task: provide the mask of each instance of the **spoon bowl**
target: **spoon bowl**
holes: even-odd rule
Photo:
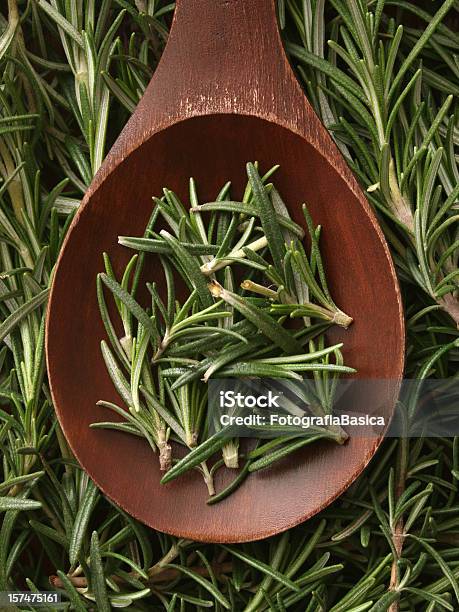
[[[201,202],[212,200],[225,181],[232,180],[232,196],[242,196],[246,161],[258,160],[262,170],[280,162],[275,182],[295,222],[305,226],[300,203],[307,202],[314,221],[323,225],[322,249],[331,290],[338,304],[355,319],[349,330],[332,330],[333,340],[344,340],[344,361],[358,370],[358,378],[393,381],[378,387],[378,400],[388,421],[395,406],[397,386],[403,372],[404,332],[400,293],[388,248],[370,207],[334,143],[307,102],[286,59],[278,33],[273,0],[178,0],[171,35],[159,66],[141,102],[90,187],[68,233],[55,272],[47,319],[47,358],[52,395],[61,427],[77,459],[106,495],[131,514],[151,527],[177,536],[208,542],[242,542],[263,538],[292,527],[318,512],[342,493],[365,468],[381,442],[381,437],[354,437],[343,446],[327,442],[307,447],[268,470],[251,475],[240,489],[216,506],[206,506],[207,492],[200,475],[194,471],[166,485],[161,485],[158,463],[146,441],[120,432],[90,429],[89,424],[105,419],[105,409],[95,405],[101,399],[120,403],[101,357],[100,342],[105,336],[97,305],[96,276],[103,269],[102,252],[108,252],[118,276],[133,253],[117,244],[118,235],[142,235],[152,207],[151,197],[167,186],[186,200],[189,176],[195,177]],[[235,476],[221,469],[216,476],[217,491]],[[365,412],[365,397],[357,397],[352,409]],[[147,271],[149,280],[156,280],[153,263]]]

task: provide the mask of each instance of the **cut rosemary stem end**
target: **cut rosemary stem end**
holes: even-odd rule
[[[326,415],[332,408],[339,376],[356,371],[344,363],[341,344],[327,345],[324,333],[330,325],[348,328],[353,319],[336,305],[328,287],[319,245],[320,228],[314,226],[306,206],[302,208],[310,244],[309,251],[303,245],[304,230],[291,220],[287,208],[274,186],[265,182],[275,169],[260,177],[257,164],[247,163],[248,182],[242,202],[230,199],[228,183],[212,203],[199,204],[196,184],[190,179],[190,207],[185,206],[176,194],[165,188],[163,198],[154,198],[154,211],[142,237],[119,237],[119,244],[136,251],[120,278],[116,277],[108,256],[104,256],[105,270],[97,278],[97,296],[107,338],[101,344],[104,361],[121,401],[129,410],[109,402],[98,403],[124,417],[125,422],[99,422],[94,427],[113,429],[145,438],[158,455],[163,484],[171,482],[190,470],[200,471],[213,503],[225,498],[243,483],[250,473],[269,466],[308,444],[324,438],[342,445],[347,438],[346,432],[336,426],[314,431],[309,436],[283,428],[271,428],[269,434],[273,439],[259,446],[240,469],[239,441],[232,431],[224,431],[208,410],[209,381],[215,378],[243,379],[264,378],[282,380],[297,390],[307,372],[313,387],[309,412],[315,415]],[[155,259],[157,277],[146,285],[150,298],[147,304],[137,297],[145,272],[143,268],[146,258]],[[223,491],[215,493],[214,474],[219,469],[239,470],[235,478]],[[174,460],[174,443],[184,446],[188,452],[182,459]],[[302,395],[296,392],[298,400],[293,400],[293,413],[297,414]],[[110,294],[113,300],[117,322],[106,300]],[[252,429],[262,437],[267,433]]]
[[[224,445],[222,449],[222,454],[225,466],[231,469],[237,469],[239,466],[239,444],[237,440],[232,440]]]
[[[336,324],[347,329],[352,323],[353,321],[352,317],[351,317],[345,313],[340,310],[336,310],[334,314],[332,320],[331,318],[331,322]]]

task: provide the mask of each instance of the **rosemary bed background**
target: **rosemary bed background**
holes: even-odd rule
[[[46,381],[43,353],[43,320],[50,274],[71,216],[108,149],[140,97],[164,45],[173,6],[151,0],[7,1],[0,20],[0,141],[1,323],[0,435],[3,457],[3,480],[0,486],[0,590],[48,588],[49,580],[63,591],[71,609],[109,610],[110,603],[134,610],[169,609],[297,610],[345,612],[371,610],[453,610],[459,607],[459,524],[458,513],[459,443],[458,439],[387,440],[365,473],[336,503],[305,524],[271,540],[239,546],[206,546],[165,536],[144,527],[106,501],[72,459],[55,421]],[[289,52],[312,103],[335,138],[379,215],[402,281],[408,326],[407,377],[457,377],[459,304],[458,293],[458,239],[457,96],[459,88],[458,39],[454,26],[459,5],[452,0],[419,4],[402,1],[279,1],[280,20]]]

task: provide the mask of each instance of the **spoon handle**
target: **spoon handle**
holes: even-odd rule
[[[197,115],[228,114],[253,115],[284,126],[308,138],[313,145],[321,146],[323,127],[305,97],[286,56],[278,27],[275,0],[177,0],[171,31],[159,65],[129,125],[130,141],[139,144],[153,133],[180,121]]]
[[[226,114],[255,116],[283,127],[301,136],[320,152],[361,198],[357,185],[331,138],[308,102],[286,56],[277,23],[276,0],[177,0],[171,31],[159,64],[135,112],[111,151],[104,170],[108,170],[148,140],[152,135],[173,125],[197,116]]]
[[[258,95],[273,93],[273,83],[285,85],[285,79],[292,76],[283,48],[277,21],[275,0],[177,0],[173,24],[163,61],[166,66],[174,66],[177,71],[177,77],[186,79],[185,75],[193,75],[195,92],[208,92],[210,86],[214,90],[213,95],[228,97],[227,103],[231,106],[233,98],[240,98],[247,95],[253,105],[259,104]]]

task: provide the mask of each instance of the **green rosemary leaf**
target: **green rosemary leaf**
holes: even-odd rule
[[[167,608],[167,612],[175,612],[176,608],[176,601],[178,597],[178,593],[176,592],[174,593],[168,593],[173,595],[172,596],[172,597]],[[211,602],[212,604],[213,607],[213,602]]]
[[[161,370],[161,377],[166,378],[172,378],[180,376],[188,372],[188,368],[184,367],[171,367],[169,368],[165,368]]]
[[[175,340],[180,339],[184,337],[191,336],[213,335],[214,333],[236,339],[244,343],[248,343],[248,339],[244,336],[234,331],[222,327],[210,326],[199,326],[182,329],[176,332],[175,331],[171,334],[171,338]],[[229,313],[225,313],[225,319],[228,314]]]
[[[279,583],[291,590],[298,592],[300,591],[300,587],[279,571],[271,567],[260,560],[253,557],[233,547],[223,545],[221,546],[233,556],[243,561],[250,566],[264,574],[269,576]]]
[[[42,504],[38,501],[15,497],[5,497],[1,496],[0,499],[0,512],[12,510],[36,510],[42,507]]]
[[[426,490],[415,496],[414,502],[409,505],[413,506],[410,513],[407,518],[405,524],[405,531],[408,532],[420,514],[424,507],[427,502],[427,499],[431,494],[433,490],[433,485],[431,482],[426,488]]]
[[[199,235],[201,240],[203,244],[207,244],[208,240],[207,235],[201,214],[196,210],[195,214],[190,216],[190,221],[192,225],[194,225],[196,233]],[[199,202],[195,182],[193,178],[190,178],[189,183],[190,205],[190,212],[195,212],[192,210],[198,208]]]
[[[103,567],[101,559],[101,555],[99,545],[99,540],[97,531],[93,531],[91,538],[90,553],[90,558],[91,580],[97,606],[96,608],[102,612],[108,612],[112,609],[108,599]]]
[[[105,341],[101,341],[101,350],[108,371],[117,391],[122,399],[128,406],[132,406],[132,399],[130,386],[119,367],[113,354]]]
[[[102,406],[110,409],[121,416],[124,419],[128,421],[130,426],[141,434],[149,443],[153,451],[156,451],[156,445],[151,432],[151,426],[146,426],[140,415],[138,415],[136,419],[132,413],[125,410],[115,404],[101,400],[97,402],[97,406]],[[104,428],[100,423],[94,423],[90,425],[90,427],[99,428],[97,427]],[[115,423],[116,426],[119,423]]]
[[[298,59],[308,64],[329,76],[339,84],[363,102],[365,101],[362,91],[355,82],[342,71],[321,58],[317,57],[305,49],[294,43],[288,41],[286,48],[289,54]]]
[[[171,255],[174,251],[167,243],[165,240],[154,239],[150,238],[142,238],[123,236],[119,236],[118,241],[120,245],[139,251],[156,253],[166,255]],[[185,243],[187,242],[181,244],[191,255],[216,255],[219,249],[218,245],[207,244]]]
[[[129,361],[126,355],[126,352],[120,342],[117,335],[109,314],[104,294],[102,283],[102,280],[98,275],[97,280],[97,300],[99,304],[99,310],[109,341],[116,353],[116,355],[126,369],[127,371],[130,368]]]
[[[297,355],[291,355],[284,357],[271,357],[266,360],[260,359],[252,361],[252,363],[261,363],[280,364],[278,365],[287,364],[301,363],[303,362],[321,358],[334,352],[338,349],[342,348],[343,343],[339,343],[326,348],[321,350],[315,351],[308,353],[304,353]]]
[[[214,600],[210,600],[196,597],[186,593],[174,591],[170,607],[166,610],[169,612],[174,612],[175,608],[176,596],[182,602],[191,604],[197,607],[195,609],[204,608],[214,608],[215,606]],[[166,593],[171,596],[172,594],[170,591]],[[174,606],[171,605],[174,603]]]
[[[430,21],[426,29],[413,47],[404,61],[393,81],[389,91],[388,97],[391,98],[401,81],[404,75],[419,54],[422,49],[427,43],[438,25],[453,5],[455,0],[445,0],[441,7]]]
[[[19,476],[15,477],[10,477],[6,479],[3,483],[0,483],[0,493],[1,493],[19,485],[32,481],[31,484],[36,480],[42,477],[46,473],[43,471],[39,471]]]
[[[454,610],[453,606],[449,602],[443,598],[439,596],[422,589],[417,588],[413,587],[405,587],[404,591],[411,593],[426,601],[430,602],[434,604],[438,604],[442,608],[453,612]]]
[[[350,609],[355,610],[359,608],[349,607],[368,597],[368,593],[374,586],[376,582],[375,578],[370,576],[369,578],[356,585],[341,599],[339,603],[330,610],[330,612],[345,612]],[[361,610],[366,610],[371,607],[371,602],[369,606],[368,604]]]
[[[38,5],[41,9],[45,11],[63,32],[69,36],[72,40],[76,42],[79,47],[83,47],[83,39],[79,32],[76,29],[68,20],[63,17],[61,13],[45,0],[39,0]]]
[[[244,355],[253,351],[254,347],[264,343],[262,339],[257,338],[250,341],[245,337],[243,342],[234,346],[229,346],[216,357],[207,357],[198,364],[190,367],[190,369],[180,376],[172,385],[172,389],[176,389],[183,385],[198,379],[202,378],[205,383],[212,375],[225,365],[238,359]]]
[[[75,519],[69,541],[69,559],[72,566],[79,560],[85,538],[87,537],[87,530],[90,519],[95,506],[98,500],[99,494],[98,490],[93,482],[88,479],[88,484],[77,513]]]
[[[203,378],[204,382],[207,382],[212,375],[226,365],[241,358],[248,353],[253,352],[256,347],[265,344],[264,340],[261,338],[254,338],[241,345],[237,345],[233,347],[229,347],[219,355],[211,359],[206,360],[204,365]]]
[[[209,321],[228,318],[230,313],[226,310],[222,310],[223,302],[221,300],[214,303],[209,307],[189,315],[185,318],[180,317],[176,317],[173,326],[175,331],[179,331],[190,326]]]
[[[142,325],[149,334],[152,339],[156,336],[157,332],[153,322],[145,311],[136,301],[131,295],[131,294],[121,287],[121,285],[107,275],[103,273],[98,275],[102,281],[127,309]]]
[[[252,472],[264,469],[302,447],[310,444],[327,436],[319,434],[320,435],[307,435],[298,440],[291,441],[281,448],[270,453],[252,462],[249,467],[249,472]]]
[[[414,74],[407,85],[403,90],[394,105],[392,109],[389,117],[387,121],[385,136],[386,140],[389,141],[390,135],[394,124],[399,113],[401,104],[408,94],[422,73],[422,69],[418,69]],[[399,27],[402,28],[402,26]]]
[[[243,258],[246,253],[246,249],[245,247],[239,252],[243,257],[226,257],[220,260],[213,260],[216,264],[212,266],[212,262],[203,265],[211,266],[211,267],[203,270],[206,275],[208,276],[221,269],[228,265],[239,265],[248,267],[254,270],[258,270],[265,271],[266,267],[248,259]],[[261,241],[265,242],[264,238],[259,240]]]
[[[2,33],[0,40],[0,60],[4,57],[13,41],[16,33],[16,31],[20,24],[19,17],[15,18],[11,18],[7,24],[7,26]]]
[[[304,232],[300,226],[298,226],[300,233],[294,231],[289,229],[288,225],[284,225],[281,221],[282,218],[286,218],[290,221],[290,216],[287,207],[283,201],[279,193],[274,186],[270,195],[274,210],[276,214],[276,217],[279,223],[282,227],[282,233],[285,244],[289,244],[293,240],[295,236],[301,240],[304,238]]]
[[[160,416],[167,424],[176,434],[181,440],[186,441],[186,436],[185,432],[183,428],[173,416],[161,403],[152,393],[142,386],[141,385],[140,389],[147,401]]]
[[[299,274],[308,287],[311,293],[316,299],[321,304],[325,307],[329,305],[326,297],[315,279],[311,266],[303,250],[301,249],[292,247],[292,260],[295,264]]]
[[[210,593],[214,598],[217,601],[226,609],[230,610],[231,606],[228,600],[218,588],[208,580],[196,572],[187,567],[183,565],[178,565],[169,563],[165,566],[176,570],[181,573],[190,578]]]
[[[284,562],[289,545],[290,536],[289,532],[284,532],[275,543],[276,544],[272,555],[270,559],[270,567],[275,571],[279,571],[279,570]],[[256,612],[262,603],[263,596],[269,592],[271,586],[274,582],[273,577],[267,574],[263,579],[259,586],[258,591],[250,603],[245,609],[245,612]],[[273,604],[272,609],[276,610]]]
[[[141,330],[139,328],[139,332],[137,336],[138,346],[135,342],[135,350],[132,350],[133,354],[131,374],[131,388],[132,406],[136,412],[140,412],[139,390],[139,386],[143,369],[144,371],[144,363],[146,356],[149,343],[149,338],[147,333],[140,334]]]
[[[429,231],[428,229],[426,233],[427,237],[427,249],[430,255],[436,245],[438,240],[445,232],[451,225],[456,224],[459,220],[459,215],[453,215],[448,218],[442,223],[437,226],[433,232],[433,226],[431,225]],[[447,255],[439,260],[440,267],[444,263],[444,259],[452,255],[456,251],[457,247],[457,241],[451,245],[445,252]]]
[[[206,502],[209,505],[213,505],[221,501],[233,493],[238,489],[248,476],[249,472],[250,461],[247,460],[237,476],[221,491],[219,493],[208,498]]]
[[[248,260],[249,260],[258,267],[257,268],[265,272],[268,268],[268,264],[266,260],[262,257],[255,251],[247,246],[242,249]]]
[[[167,294],[167,316],[166,321],[169,328],[172,326],[174,318],[175,312],[176,301],[175,296],[175,285],[172,270],[170,266],[167,261],[163,257],[161,260],[166,280]]]
[[[228,338],[218,333],[208,336],[183,345],[172,346],[168,351],[168,356],[177,356],[193,354],[202,352],[206,353],[211,351],[218,350],[228,342]],[[234,324],[230,329],[246,336],[253,335],[255,328],[250,322],[245,319]]]
[[[400,598],[400,593],[396,591],[391,591],[382,596],[369,610],[369,612],[384,612],[389,610],[391,604],[398,601]]]
[[[119,312],[124,331],[124,337],[127,343],[129,343],[133,335],[132,326],[132,317],[130,312],[123,301],[117,296],[116,302]],[[135,254],[128,263],[123,273],[120,286],[123,291],[129,294],[129,285],[131,274],[134,268],[139,255]],[[110,268],[110,273],[107,278],[111,278],[115,283],[117,278],[115,278],[112,270]]]
[[[161,483],[164,484],[171,481],[184,473],[200,464],[221,449],[228,439],[220,432],[218,432],[203,442],[175,464],[161,479]]]
[[[192,213],[210,211],[226,211],[251,216],[255,215],[259,216],[259,211],[252,206],[251,204],[243,202],[226,200],[227,201],[215,202],[210,202],[197,206],[195,210],[191,210]],[[301,226],[292,221],[289,217],[284,214],[276,212],[276,221],[284,228],[292,232],[296,236],[301,239],[304,238],[304,231]]]
[[[252,306],[246,299],[226,290],[214,280],[209,286],[213,296],[223,300],[233,307],[252,323],[266,336],[287,353],[298,353],[302,352],[302,347],[289,332],[282,327],[278,322],[269,315],[262,311]]]
[[[153,299],[153,304],[159,311],[165,323],[168,329],[171,323],[168,314],[168,312],[164,303],[160,297],[156,287],[156,283],[146,283],[146,286]],[[153,313],[156,310],[153,308]]]
[[[116,559],[127,565],[137,574],[144,580],[148,580],[148,574],[136,563],[126,556],[119,553],[114,552],[110,550],[105,550],[100,552],[101,557],[107,557],[111,558]]]
[[[355,607],[353,607],[350,609],[346,610],[346,612],[367,612],[371,607],[373,603],[373,599],[369,601]]]
[[[447,579],[451,585],[457,600],[459,603],[459,585],[456,578],[454,574],[440,554],[427,542],[420,538],[410,533],[410,537],[419,543],[426,551],[436,562]]]
[[[312,317],[331,322],[333,319],[334,314],[323,308],[310,303],[306,303],[304,304],[273,304],[270,308],[271,313],[279,316],[284,314],[289,316],[290,318],[303,317]]]
[[[49,293],[49,289],[45,289],[20,306],[7,317],[0,325],[0,343],[15,329],[17,325],[33,312],[33,311],[46,302]]]
[[[259,445],[248,453],[248,459],[253,460],[264,455],[269,451],[286,442],[294,438],[298,437],[298,433],[292,433],[292,434],[277,438],[274,438],[263,444]]]
[[[217,252],[216,259],[220,259],[230,252],[230,245],[233,243],[239,223],[235,215],[231,215],[230,222],[226,225],[224,229],[220,226],[221,235],[217,234],[217,240],[220,245],[219,251]],[[219,215],[219,221],[223,216],[224,215]]]
[[[403,34],[403,26],[401,23],[397,28],[391,42],[389,46],[389,50],[387,54],[387,59],[385,69],[384,79],[385,85],[384,98],[387,99],[388,98],[389,88],[391,84],[393,72]]]
[[[247,173],[253,194],[254,203],[260,217],[263,229],[268,243],[268,247],[272,255],[275,267],[280,271],[283,270],[283,259],[285,254],[284,241],[280,228],[278,224],[275,209],[255,166],[250,161],[247,165]]]
[[[89,424],[92,429],[106,429],[118,431],[131,434],[139,437],[143,437],[143,433],[139,430],[128,423],[108,422],[97,422]]]
[[[187,369],[177,378],[171,386],[171,390],[175,390],[195,380],[199,380],[207,367],[207,363],[198,366],[194,365]]]
[[[203,309],[212,305],[212,300],[209,292],[207,288],[207,282],[198,265],[190,256],[190,255],[186,249],[179,241],[166,231],[162,230],[160,234],[169,245],[173,251],[178,262],[192,285],[196,290]]]

